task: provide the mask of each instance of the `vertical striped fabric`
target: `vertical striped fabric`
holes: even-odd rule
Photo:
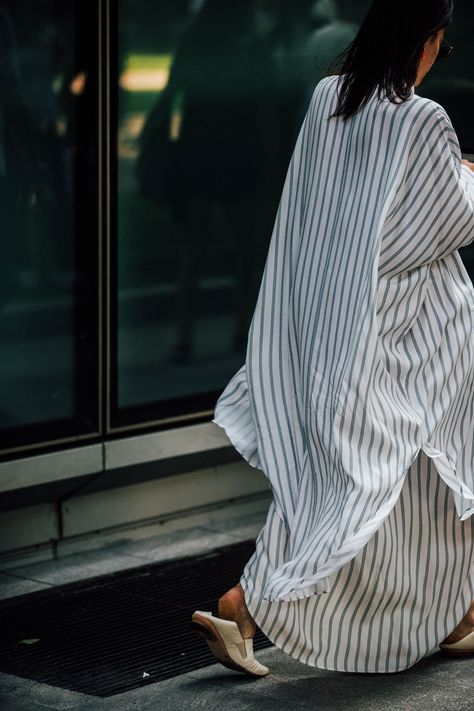
[[[320,594],[333,595],[334,576],[364,551],[384,534],[388,547],[397,544],[386,524],[400,500],[409,469],[424,455],[434,462],[443,486],[447,486],[459,521],[470,531],[474,502],[474,289],[457,250],[474,240],[474,173],[461,163],[460,145],[446,111],[437,103],[412,93],[408,101],[395,104],[375,92],[365,106],[346,122],[330,115],[336,107],[338,76],[330,76],[317,85],[299,135],[285,181],[250,330],[245,362],[230,380],[215,406],[214,422],[225,429],[231,442],[249,463],[265,472],[273,493],[272,514],[261,537],[262,561],[283,534],[285,543],[262,574],[259,566],[248,569],[264,586],[256,592],[249,577],[246,584],[263,603],[304,602],[281,609],[303,611]],[[452,531],[444,541],[463,569],[472,556],[469,546],[461,551]],[[397,513],[399,526],[417,528],[423,520]],[[296,634],[309,634],[305,649],[316,643],[300,616]]]
[[[269,577],[288,557],[290,540],[284,525],[271,503],[265,525],[257,539],[255,553],[245,567],[241,579],[247,605],[256,622],[273,643],[291,656],[306,664],[326,669],[353,672],[396,672],[411,666],[431,651],[457,626],[474,598],[474,517],[462,522],[457,515],[450,489],[438,475],[433,461],[422,451],[410,468],[397,503],[382,525],[361,552],[335,574],[330,592],[290,602],[270,602],[263,599],[262,592]]]

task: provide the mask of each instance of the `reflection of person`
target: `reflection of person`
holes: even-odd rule
[[[277,117],[280,134],[280,157],[277,175],[278,193],[281,189],[296,136],[301,124],[299,110],[306,91],[305,70],[306,64],[305,45],[313,25],[311,15],[313,0],[264,0],[264,6],[273,18],[273,25],[269,38],[278,71],[279,89],[279,101],[277,109]]]
[[[308,61],[307,76],[308,84],[313,88],[327,73],[331,63],[353,40],[357,34],[359,23],[360,3],[353,0],[334,0],[334,19],[326,25],[315,30],[309,38],[306,44],[305,53]]]
[[[234,245],[237,321],[234,336],[234,348],[245,348],[250,315],[256,298],[253,281],[253,227],[257,193],[267,171],[266,132],[267,105],[271,100],[275,82],[270,54],[254,29],[254,0],[236,3],[224,3],[220,0],[208,0],[184,36],[173,63],[168,86],[157,108],[155,123],[159,128],[154,139],[143,141],[137,167],[142,193],[170,207],[179,228],[179,265],[177,307],[178,339],[171,359],[178,361],[188,360],[194,348],[195,290],[199,264],[214,208],[220,206]],[[144,138],[149,131],[148,121],[144,128]]]
[[[458,140],[446,111],[437,103],[414,93],[437,58],[453,9],[452,0],[374,0],[344,61],[340,73],[323,78],[316,87],[290,163],[250,330],[246,361],[229,382],[217,402],[214,423],[225,429],[232,443],[249,464],[265,471],[274,496],[253,554],[236,585],[218,599],[218,617],[204,610],[193,613],[193,623],[217,658],[248,674],[262,676],[270,671],[253,657],[252,640],[257,625],[284,652],[305,664],[331,670],[357,672],[396,672],[410,667],[441,644],[444,652],[474,652],[474,365],[472,346],[474,323],[474,290],[457,251],[474,240],[474,171],[462,161]]]
[[[307,110],[310,99],[316,85],[324,77],[331,73],[331,68],[335,59],[344,52],[354,39],[357,34],[359,26],[363,16],[363,9],[366,3],[361,0],[332,0],[329,7],[332,12],[331,21],[313,31],[305,44],[304,52],[305,56],[304,78],[305,82],[305,94],[300,106],[297,122],[299,127]]]

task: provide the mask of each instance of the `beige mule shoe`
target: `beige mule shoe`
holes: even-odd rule
[[[439,646],[442,651],[450,655],[455,656],[468,656],[474,654],[474,631],[454,643],[448,644],[440,644]]]
[[[225,666],[231,669],[249,674],[256,677],[260,677],[269,673],[269,669],[255,659],[253,652],[253,638],[243,638],[236,622],[216,617],[211,612],[196,610],[193,614],[191,623],[193,631],[206,641],[213,655]]]

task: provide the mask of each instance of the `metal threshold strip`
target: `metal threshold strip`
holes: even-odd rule
[[[31,593],[2,601],[0,605],[0,671],[66,689],[100,697],[108,697],[216,663],[204,641],[193,634],[190,624],[191,614],[196,609],[209,610],[217,614],[217,599],[230,587],[238,582],[244,566],[255,550],[255,541],[251,540],[224,547],[206,554],[164,563],[155,563]],[[253,641],[255,651],[272,645],[259,629]]]

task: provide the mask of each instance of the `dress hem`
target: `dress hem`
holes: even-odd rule
[[[402,672],[415,665],[427,656],[438,651],[436,646],[425,654],[419,657],[408,665],[397,668],[392,668],[381,670],[369,669],[361,671],[360,669],[352,668],[340,668],[322,664],[290,654],[281,643],[277,642],[277,636],[266,632],[264,627],[260,626],[262,621],[259,615],[255,611],[256,609],[253,598],[249,593],[244,574],[240,579],[240,583],[244,591],[245,602],[252,617],[259,628],[272,643],[276,647],[282,652],[303,664],[310,667],[328,671],[364,674],[374,674],[397,673]]]

